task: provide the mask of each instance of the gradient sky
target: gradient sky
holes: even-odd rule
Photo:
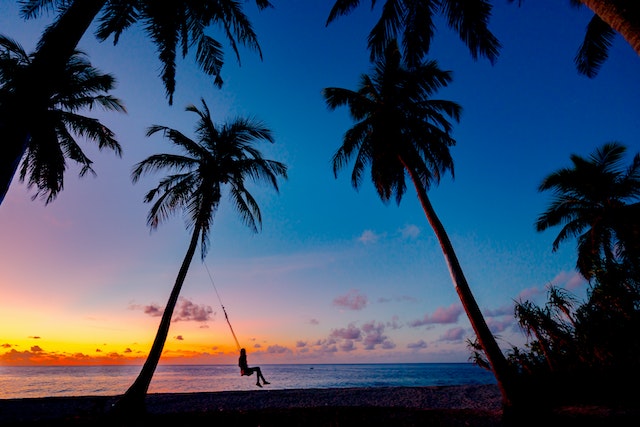
[[[83,143],[98,175],[78,178],[75,166],[66,176],[64,192],[47,207],[15,180],[0,210],[0,365],[140,363],[146,356],[188,244],[189,233],[178,215],[152,233],[146,225],[147,206],[142,198],[161,176],[151,176],[133,185],[129,175],[134,164],[152,154],[174,150],[160,135],[145,138],[146,127],[155,124],[170,126],[192,137],[197,116],[183,110],[205,98],[215,120],[222,123],[238,115],[258,117],[272,129],[277,143],[260,147],[266,157],[287,163],[290,179],[281,183],[280,194],[259,185],[252,190],[263,212],[263,232],[253,235],[224,198],[213,226],[207,264],[240,342],[248,350],[250,363],[466,362],[470,354],[465,340],[474,336],[453,287],[442,253],[411,187],[400,205],[381,203],[368,180],[357,193],[350,185],[349,169],[334,179],[329,161],[352,123],[345,108],[328,112],[320,92],[324,87],[356,88],[360,74],[369,71],[366,37],[380,11],[371,12],[367,2],[352,14],[325,27],[332,0],[273,1],[276,7],[259,13],[251,2],[246,5],[262,46],[263,61],[252,51],[241,49],[241,67],[226,46],[225,85],[220,91],[188,60],[180,62],[174,106],[167,103],[153,46],[138,30],[125,33],[117,47],[86,35],[80,45],[97,68],[115,75],[119,83],[113,94],[125,102],[129,114],[90,112],[115,131],[124,151],[122,159]],[[570,154],[588,155],[608,140],[628,145],[630,157],[640,150],[640,59],[620,36],[615,39],[608,60],[595,80],[577,75],[573,61],[591,14],[555,0],[526,1],[522,7],[496,0],[490,27],[503,45],[497,64],[472,60],[467,49],[447,27],[440,24],[429,57],[453,73],[453,82],[436,96],[462,104],[463,114],[454,131],[455,180],[448,176],[428,194],[453,243],[469,283],[488,322],[504,349],[526,342],[513,317],[513,301],[523,298],[543,303],[547,284],[562,285],[584,299],[586,285],[575,272],[575,242],[568,242],[553,254],[550,247],[559,229],[536,233],[533,223],[546,208],[551,196],[536,190],[544,175],[570,164]],[[236,363],[236,347],[206,270],[197,257],[191,265],[161,363]],[[14,1],[1,0],[0,32],[18,41],[31,52],[47,19],[22,22]]]

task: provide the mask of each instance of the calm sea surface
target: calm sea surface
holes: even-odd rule
[[[272,389],[372,387],[485,384],[496,384],[495,377],[489,372],[475,365],[466,363],[428,363],[424,364],[293,364],[261,365],[263,374],[271,384],[265,387]],[[0,399],[57,396],[104,395],[109,396],[123,394],[141,370],[140,366],[82,366],[12,367],[0,366]],[[255,376],[242,378],[236,365],[159,365],[150,386],[149,393],[235,391],[255,389]]]

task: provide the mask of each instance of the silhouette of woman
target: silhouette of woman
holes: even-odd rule
[[[261,379],[264,385],[271,384],[266,381],[261,371],[260,367],[248,367],[247,361],[246,350],[243,348],[241,348],[240,353],[239,364],[241,376],[251,376],[255,371],[257,374],[257,379],[256,386],[261,387],[260,381]]]

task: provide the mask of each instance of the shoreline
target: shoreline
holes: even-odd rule
[[[154,393],[146,395],[146,413],[136,416],[119,417],[110,412],[111,406],[120,396],[85,396],[0,399],[0,426],[5,427],[126,427],[173,424],[183,427],[200,427],[204,425],[243,427],[358,427],[362,425],[369,427],[412,427],[416,426],[445,427],[538,427],[547,425],[569,427],[628,427],[640,425],[640,408],[604,407],[587,405],[556,408],[549,412],[536,408],[529,408],[529,412],[515,424],[507,424],[503,418],[501,393],[496,385],[447,385],[449,386],[289,389],[177,393]]]
[[[325,389],[282,389],[270,390],[266,388],[250,391],[238,391],[148,394],[146,400],[147,415],[153,417],[218,415],[226,413],[267,412],[271,413],[295,410],[312,410],[318,408],[352,408],[361,410],[379,408],[394,408],[398,410],[456,410],[479,412],[498,418],[501,413],[501,397],[497,385],[459,385],[454,386],[402,387],[333,388]],[[0,399],[0,424],[5,425],[45,425],[52,422],[72,419],[104,417],[118,396],[77,396],[73,397],[52,397],[9,399]]]

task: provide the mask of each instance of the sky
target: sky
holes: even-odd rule
[[[263,213],[262,231],[255,234],[241,222],[228,199],[223,198],[210,235],[210,248],[204,264],[196,256],[184,283],[161,363],[185,364],[236,363],[239,353],[221,307],[225,308],[240,345],[247,349],[250,364],[289,363],[347,363],[468,362],[473,332],[454,289],[440,247],[411,186],[399,205],[382,203],[368,180],[356,192],[351,185],[349,168],[334,178],[330,160],[352,123],[346,109],[328,110],[320,93],[325,86],[356,89],[360,75],[371,70],[365,40],[381,9],[370,10],[368,1],[350,15],[324,25],[333,1],[307,0],[271,1],[276,7],[259,12],[251,1],[245,5],[257,34],[264,58],[241,46],[239,65],[225,41],[224,87],[218,90],[189,58],[179,61],[174,105],[167,105],[154,47],[138,28],[124,34],[116,47],[87,33],[79,45],[96,67],[117,77],[117,88],[111,94],[123,100],[128,113],[86,111],[114,131],[124,150],[121,158],[82,142],[98,176],[77,177],[78,167],[69,167],[63,192],[47,206],[16,178],[0,210],[0,365],[141,364],[146,358],[191,236],[179,214],[152,232],[145,223],[149,207],[142,199],[162,175],[150,175],[133,185],[130,176],[133,165],[154,153],[177,151],[159,135],[145,137],[147,127],[156,124],[172,127],[193,138],[197,116],[184,109],[205,99],[215,121],[221,124],[239,116],[260,118],[273,131],[276,143],[258,145],[265,157],[288,164],[288,179],[280,182],[280,192],[259,184],[250,187]],[[554,0],[527,1],[521,6],[496,0],[489,26],[503,45],[497,63],[472,59],[466,46],[440,20],[428,59],[435,59],[442,69],[452,71],[452,82],[434,96],[460,103],[464,112],[453,130],[455,177],[447,176],[428,194],[449,235],[475,298],[503,350],[527,343],[513,316],[514,301],[529,300],[543,305],[548,284],[560,285],[584,300],[588,286],[575,272],[575,241],[568,241],[554,253],[551,245],[560,229],[537,232],[533,222],[548,206],[551,195],[536,190],[545,175],[570,164],[571,154],[587,156],[604,143],[615,140],[628,146],[629,158],[640,150],[640,58],[619,35],[596,79],[579,76],[572,62],[592,13]],[[13,37],[31,53],[49,16],[23,22],[14,1],[0,0],[0,33]]]

